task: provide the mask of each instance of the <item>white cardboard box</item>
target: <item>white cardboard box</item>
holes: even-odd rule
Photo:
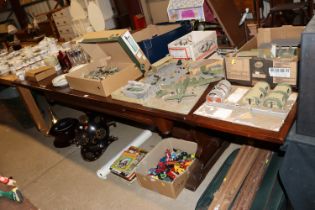
[[[185,1],[181,0],[170,0],[168,5],[167,12],[168,13],[169,21],[172,22],[183,20],[191,20],[193,19],[198,20],[205,21],[204,8],[204,4],[205,4],[204,0]]]
[[[215,51],[216,51],[218,47],[217,42],[217,36],[215,31],[192,31],[192,32],[170,43],[168,46],[169,51],[170,55],[176,59],[184,59],[188,60],[191,59],[195,61],[198,60],[202,59],[210,55]]]

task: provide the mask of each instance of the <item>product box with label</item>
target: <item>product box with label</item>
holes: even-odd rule
[[[304,27],[302,26],[281,26],[283,27],[271,28],[259,28],[257,35],[250,40],[240,48],[238,52],[230,54],[225,57],[226,77],[229,80],[235,83],[245,85],[252,85],[257,81],[261,80],[266,81],[272,86],[274,86],[278,83],[287,83],[293,86],[297,86],[297,75],[299,55],[299,47],[302,31],[303,33]]]
[[[7,34],[8,32],[8,28],[7,30],[8,26],[8,25],[4,23],[2,24],[0,24],[0,34]]]
[[[144,10],[144,14],[146,14],[145,9],[147,8],[148,12],[147,10],[146,22],[147,20],[149,24],[151,19],[152,24],[169,22],[168,13],[167,14],[167,9],[169,2],[169,0],[155,0],[153,1],[142,1],[141,3]]]
[[[176,139],[172,138],[168,138],[163,140],[153,148],[139,164],[136,170],[136,176],[138,181],[140,185],[148,189],[159,193],[172,198],[176,198],[183,189],[189,177],[190,173],[190,168],[192,168],[192,165],[189,166],[183,174],[179,175],[171,182],[164,181],[162,180],[156,179],[148,175],[149,169],[155,168],[159,161],[165,154],[166,149],[172,150],[177,149],[187,152],[189,154],[196,153],[197,149],[197,144],[193,142]]]
[[[194,61],[202,59],[210,55],[217,50],[218,47],[217,42],[217,38],[216,31],[193,31],[184,36],[170,43],[168,46],[169,53],[173,58],[178,59],[194,60]]]
[[[150,68],[150,63],[140,48],[131,35],[128,30],[122,29],[124,30],[112,30],[89,33],[84,36],[82,41],[80,44],[85,51],[91,56],[92,62],[77,70],[66,75],[70,88],[81,91],[103,96],[108,96],[117,89],[127,84],[128,80],[135,80],[142,76],[142,73]],[[99,77],[92,73],[101,68],[105,71],[104,76]],[[96,76],[99,79],[95,79]]]
[[[55,74],[56,74],[55,68],[50,66],[44,66],[42,67],[41,67],[27,71],[26,72],[25,74],[26,80],[37,82],[38,82],[46,78]]]
[[[204,0],[187,1],[179,0],[170,0],[169,3],[167,10],[168,15],[170,23],[171,22],[185,20],[198,20],[205,21],[204,6],[205,3]]]
[[[165,25],[150,25],[144,29],[131,34],[138,43],[144,53],[151,63],[153,63],[165,57],[168,53],[168,44],[177,39],[183,36],[191,31],[191,24],[169,24]]]

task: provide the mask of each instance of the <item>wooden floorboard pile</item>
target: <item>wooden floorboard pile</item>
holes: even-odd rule
[[[227,174],[223,182],[217,192],[215,193],[214,198],[208,209],[211,210],[221,210],[232,209],[236,210],[243,209],[249,209],[262,180],[269,161],[273,152],[264,150],[250,146],[242,146],[237,156]]]
[[[252,203],[255,198],[256,193],[258,190],[262,181],[269,162],[272,156],[272,152],[271,151],[263,150],[259,150],[259,154],[243,184],[237,197],[233,204],[233,205],[231,209],[234,210],[241,210],[250,209]]]

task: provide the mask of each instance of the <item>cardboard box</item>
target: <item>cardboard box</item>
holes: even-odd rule
[[[230,54],[225,57],[226,78],[232,82],[243,85],[253,85],[256,81],[263,80],[268,82],[272,87],[279,83],[287,83],[293,86],[297,86],[297,75],[299,55],[298,55],[287,58],[263,58],[259,55],[259,51],[254,49],[258,49],[268,51],[271,53],[270,48],[271,44],[286,46],[299,46],[301,35],[305,27],[301,26],[281,26],[283,27],[271,28],[259,28],[257,35],[250,40],[240,48],[237,54]]]
[[[146,57],[133,37],[127,29],[120,29],[118,30],[109,30],[105,31],[93,32],[86,34],[83,38],[83,43],[118,43],[120,46],[134,63],[138,66],[140,70],[145,71],[149,69],[151,65],[149,61]],[[111,52],[110,48],[108,48],[108,52]]]
[[[27,4],[32,2],[32,0],[20,0],[20,4],[23,5]]]
[[[184,173],[180,175],[172,182],[168,182],[160,180],[154,179],[147,175],[150,168],[155,168],[159,161],[165,154],[166,149],[172,150],[173,148],[182,150],[188,153],[196,153],[197,149],[197,144],[193,142],[176,139],[172,138],[168,138],[163,140],[150,151],[146,156],[140,163],[136,170],[136,176],[138,181],[140,185],[148,189],[159,193],[172,198],[176,198],[183,189],[189,177],[190,173],[190,168],[193,166],[188,167]]]
[[[91,56],[92,62],[76,71],[67,74],[66,77],[69,84],[70,88],[81,91],[103,96],[108,96],[117,89],[127,84],[128,80],[135,80],[142,76],[140,68],[144,71],[150,67],[150,64],[138,45],[131,36],[128,30],[111,30],[109,31],[94,32],[86,35],[80,44],[85,51]],[[85,75],[101,66],[118,67],[119,71],[100,80],[85,78],[84,75]]]
[[[168,13],[167,14],[167,9],[169,2],[169,0],[159,0],[149,1],[145,0],[147,1],[142,1],[142,5],[143,7],[148,9],[148,17],[146,17],[146,20],[151,20],[153,24],[169,22]],[[147,5],[147,7],[144,6]]]
[[[204,0],[189,1],[175,0],[170,0],[167,10],[169,21],[172,22],[186,20],[198,20],[205,21],[204,8],[204,4],[205,4]]]
[[[169,53],[170,55],[176,59],[187,59],[187,60],[191,59],[195,61],[198,60],[202,59],[210,55],[215,51],[216,51],[218,47],[217,42],[217,36],[215,31],[193,31],[188,34],[172,42],[168,45]]]
[[[132,35],[139,45],[146,56],[149,60],[151,64],[165,57],[168,53],[168,44],[177,39],[183,36],[191,31],[191,24],[169,24],[167,25],[150,25],[144,29],[134,33]]]
[[[37,82],[38,82],[55,74],[56,74],[55,68],[50,66],[45,66],[41,67],[27,71],[26,72],[25,74],[26,80]]]
[[[0,34],[7,34],[8,32],[8,28],[7,30],[8,26],[6,23],[2,23],[4,24],[0,24]]]

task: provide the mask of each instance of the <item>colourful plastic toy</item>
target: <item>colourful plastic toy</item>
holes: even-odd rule
[[[164,157],[160,158],[160,160],[156,168],[153,168],[149,169],[148,174],[149,175],[153,178],[162,180],[168,182],[172,182],[178,175],[183,174],[192,163],[195,158],[195,154],[189,154],[186,152],[180,150],[174,149],[172,151],[168,149],[166,149]]]
[[[0,197],[4,197],[11,200],[15,201],[19,203],[23,202],[23,198],[22,194],[19,190],[18,188],[13,188],[15,189],[10,190],[12,191],[6,192],[0,190]]]

